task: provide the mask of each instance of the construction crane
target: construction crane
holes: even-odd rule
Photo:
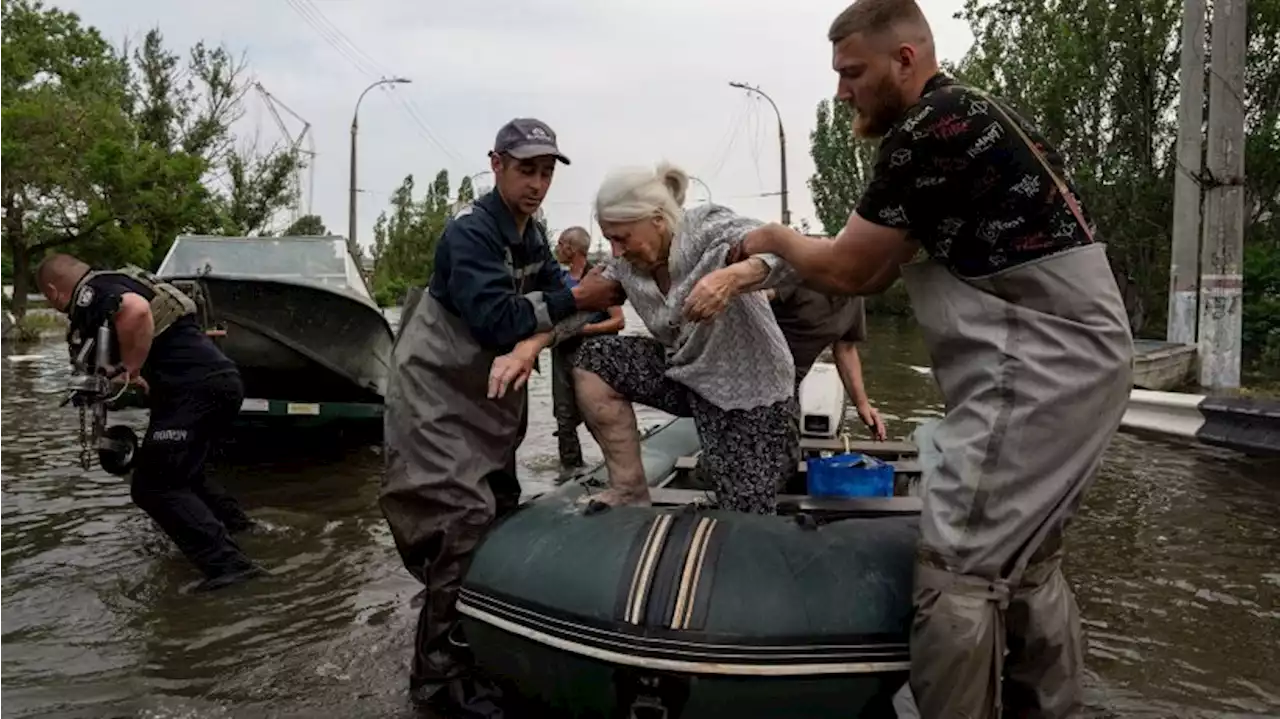
[[[314,187],[314,163],[316,155],[313,134],[309,132],[312,125],[266,90],[260,82],[255,82],[254,87],[259,92],[282,134],[288,142],[290,151],[299,153],[307,156],[305,167],[307,174],[307,186],[306,215],[312,214],[312,202]],[[301,215],[300,208],[302,189],[302,175],[303,167],[299,166],[295,174],[295,187],[294,198],[291,210],[291,223],[297,221]],[[294,137],[280,115],[281,109],[302,124],[302,130]],[[307,149],[303,150],[298,149],[305,139],[307,143]]]

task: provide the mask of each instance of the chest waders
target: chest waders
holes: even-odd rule
[[[384,414],[384,468],[379,503],[405,568],[425,585],[426,595],[417,623],[410,683],[414,696],[427,696],[470,673],[472,662],[455,605],[461,582],[474,551],[495,518],[516,507],[521,492],[516,475],[515,451],[524,438],[527,421],[527,386],[497,399],[488,399],[488,378],[493,361],[503,350],[479,344],[464,321],[424,289],[412,307],[405,310],[393,350]],[[512,292],[532,302],[541,330],[552,326],[542,293],[535,289],[544,260],[519,261],[503,237],[503,259]]]
[[[915,576],[910,687],[922,718],[1026,716],[1049,719],[1071,717],[1080,711],[1083,671],[1083,639],[1076,601],[1060,569],[1063,533],[1094,477],[1125,410],[1132,379],[1132,338],[1125,308],[1102,244],[1095,242],[979,278],[961,278],[933,259],[902,266],[902,273],[946,407],[945,416],[931,433],[921,433],[921,536]],[[992,104],[1037,157],[1087,235],[1093,234],[1066,186],[1013,119],[992,99]]]

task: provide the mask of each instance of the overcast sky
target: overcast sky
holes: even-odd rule
[[[411,172],[422,189],[441,168],[449,170],[454,189],[460,177],[487,170],[486,154],[500,125],[516,116],[534,116],[550,124],[573,165],[559,169],[544,207],[552,229],[589,224],[593,192],[611,167],[669,159],[705,181],[716,201],[765,220],[778,220],[780,211],[779,188],[777,124],[770,105],[726,84],[732,79],[758,86],[777,102],[787,134],[787,165],[793,223],[805,217],[818,229],[806,182],[814,170],[807,146],[817,102],[835,92],[826,28],[846,3],[809,0],[477,0],[448,3],[399,0],[49,0],[53,5],[77,12],[114,42],[137,39],[157,25],[171,48],[184,50],[201,38],[246,55],[255,80],[309,123],[316,142],[313,207],[333,233],[347,234],[349,127],[355,101],[366,85],[384,75],[405,75],[413,83],[368,93],[359,112],[358,239],[368,246],[374,222],[405,175]],[[923,1],[943,58],[958,60],[973,40],[965,24],[952,18],[963,0]],[[250,93],[239,133],[247,139],[257,132],[263,146],[282,140],[258,93]],[[689,201],[697,202],[705,192],[695,183]],[[292,133],[302,127],[286,115]]]

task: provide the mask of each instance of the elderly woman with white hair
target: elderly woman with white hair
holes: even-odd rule
[[[575,355],[575,379],[578,402],[588,426],[603,450],[611,487],[592,500],[604,505],[649,503],[632,401],[695,420],[703,447],[700,462],[713,484],[719,507],[761,514],[775,513],[777,489],[798,463],[798,414],[794,392],[794,368],[788,347],[762,290],[793,276],[778,258],[765,255],[725,268],[727,252],[750,233],[778,231],[779,226],[766,225],[714,204],[682,209],[689,178],[681,169],[664,164],[654,169],[627,169],[610,175],[598,191],[595,210],[604,236],[610,241],[615,259],[607,268],[584,278],[584,285],[616,283],[614,291],[629,300],[653,337],[612,336],[588,338]],[[695,323],[688,316],[715,318]]]

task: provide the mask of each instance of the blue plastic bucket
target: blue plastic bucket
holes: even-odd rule
[[[810,497],[877,497],[894,496],[894,467],[873,457],[851,452],[825,458],[819,457],[807,459],[807,487]]]

